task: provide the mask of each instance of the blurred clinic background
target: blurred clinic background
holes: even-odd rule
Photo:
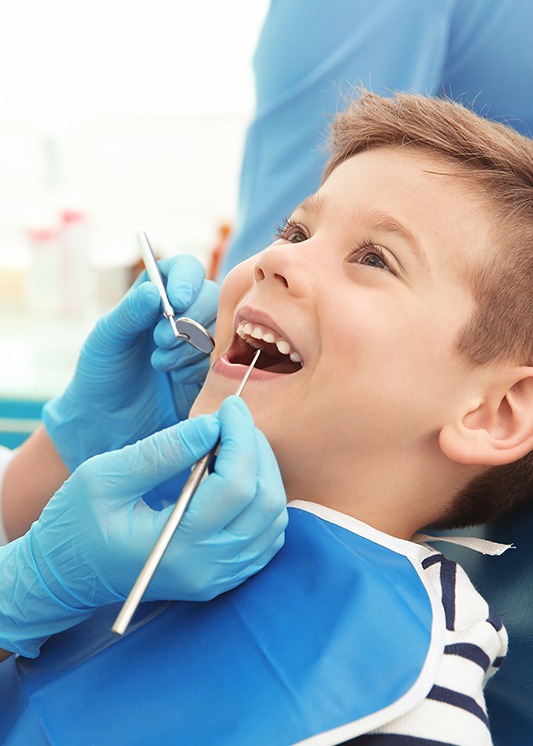
[[[0,331],[2,346],[0,373],[0,443],[17,445],[38,416],[42,401],[59,391],[70,379],[80,345],[97,316],[114,304],[129,284],[139,258],[135,235],[140,228],[146,231],[159,256],[182,252],[194,253],[209,267],[212,255],[234,218],[245,130],[254,110],[252,55],[269,0],[199,0],[193,4],[168,0],[92,0],[91,4],[65,0],[20,0],[0,5],[0,239]]]

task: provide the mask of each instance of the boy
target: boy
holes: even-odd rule
[[[116,646],[107,638],[95,643],[83,628],[62,638],[64,677],[77,697],[69,696],[60,715],[46,699],[46,689],[58,690],[56,641],[36,665],[21,663],[22,681],[31,681],[48,731],[58,733],[68,714],[86,739],[90,720],[76,702],[94,689],[82,689],[84,678],[97,683],[101,742],[118,738],[116,685],[105,688],[105,670],[118,671],[137,741],[175,740],[182,743],[277,744],[397,743],[484,745],[491,743],[481,687],[505,653],[506,633],[459,568],[412,536],[425,525],[466,525],[492,517],[530,498],[533,439],[533,374],[530,333],[533,211],[533,147],[527,140],[447,102],[403,95],[387,100],[367,94],[335,123],[331,156],[320,191],[296,208],[271,246],[230,272],[220,294],[214,363],[191,414],[214,412],[234,389],[257,346],[263,350],[244,391],[245,400],[276,454],[291,508],[285,546],[263,572],[206,605],[181,605],[145,612],[153,618]],[[168,342],[155,360],[162,368],[173,350]],[[501,479],[515,482],[514,490],[502,490]],[[146,683],[141,696],[136,691],[141,674]],[[81,663],[74,669],[69,661],[75,651]]]

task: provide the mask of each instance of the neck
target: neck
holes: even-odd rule
[[[289,500],[299,499],[312,501],[356,518],[379,530],[402,539],[409,539],[419,530],[434,523],[442,517],[454,496],[471,477],[470,471],[466,476],[465,469],[443,457],[429,460],[421,458],[419,454],[409,460],[403,452],[400,458],[394,460],[381,458],[374,464],[369,464],[367,459],[361,467],[353,463],[351,469],[309,469],[308,474],[294,482],[284,477]]]

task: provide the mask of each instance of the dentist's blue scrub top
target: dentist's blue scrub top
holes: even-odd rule
[[[118,638],[109,631],[118,607],[107,608],[79,626],[49,639],[38,659],[11,658],[0,666],[0,741],[7,746],[57,746],[174,743],[203,746],[287,746],[294,743],[337,744],[387,723],[420,703],[432,687],[444,646],[445,623],[441,602],[422,569],[422,561],[431,551],[427,547],[391,537],[344,515],[315,504],[298,501],[291,505],[285,546],[265,569],[229,593],[205,603],[144,604],[125,638]]]
[[[241,175],[240,197],[234,236],[222,265],[221,276],[237,263],[270,245],[278,226],[304,198],[317,190],[327,157],[325,138],[328,123],[358,83],[379,94],[400,90],[430,95],[445,93],[493,119],[506,121],[525,135],[533,133],[533,2],[529,0],[337,0],[271,0],[254,58],[256,89],[256,114],[248,130]]]

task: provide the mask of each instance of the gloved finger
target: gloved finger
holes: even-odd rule
[[[258,451],[256,485],[256,493],[253,499],[245,509],[225,526],[225,530],[235,541],[242,539],[249,542],[255,537],[259,537],[274,524],[281,526],[280,531],[284,531],[288,518],[286,507],[287,500],[285,490],[277,461],[271,448],[264,434],[256,429],[255,434]]]
[[[127,346],[143,331],[155,323],[161,313],[160,298],[156,287],[151,283],[142,283],[138,287],[131,289],[117,305],[97,323],[91,335],[92,341],[96,342],[110,350],[120,350]]]
[[[195,364],[177,368],[171,371],[170,378],[176,385],[189,384],[193,384],[198,387],[202,387],[210,367],[210,361],[208,357]]]
[[[263,553],[258,552],[259,545],[250,548],[250,550],[243,553],[241,560],[239,564],[228,563],[228,574],[221,575],[217,579],[217,583],[206,588],[204,593],[195,593],[195,600],[204,601],[210,600],[221,593],[236,587],[250,577],[264,568],[282,548],[284,544],[285,537],[284,532],[273,538],[269,537],[264,541],[266,548]]]
[[[207,375],[210,365],[209,357],[204,355],[203,359],[195,365],[174,368],[170,374],[172,395],[176,414],[179,420],[183,420],[188,417],[191,408],[198,395]]]
[[[288,515],[285,505],[277,512],[271,508],[261,505],[261,501],[257,500],[252,501],[251,506],[244,510],[223,529],[228,538],[228,544],[235,548],[241,545],[243,550],[253,547],[256,542],[267,541],[284,532],[288,521]]]
[[[221,446],[216,460],[215,471],[217,476],[230,482],[235,476],[239,476],[239,482],[246,493],[255,494],[258,464],[256,429],[251,413],[243,399],[233,395],[226,398],[222,403],[218,413],[218,418],[220,422],[220,432]]]
[[[276,457],[265,434],[256,428],[255,432],[259,457],[259,462],[257,478],[257,493],[259,497],[263,497],[263,502],[269,506],[270,510],[280,512],[286,510],[287,499],[282,477]]]
[[[183,310],[183,315],[190,317],[202,324],[207,328],[213,325],[216,319],[218,308],[219,294],[220,290],[217,284],[209,280],[205,280],[199,292],[195,297],[192,303]]]
[[[196,600],[207,600],[235,586],[264,567],[283,546],[286,523],[286,516],[280,514],[263,533],[252,540],[243,540],[235,541],[232,537],[216,534],[204,541],[192,542],[181,524],[173,537],[162,561],[147,592],[146,598],[160,598],[160,588],[164,587],[165,598],[188,598]],[[137,501],[130,515],[130,535],[140,557],[147,556],[163,530],[172,508],[156,511],[152,510],[141,501]],[[177,585],[177,594],[173,597],[172,590],[183,559],[183,551],[196,543],[196,561],[205,565],[207,555],[211,570],[208,575],[209,581],[204,577],[203,582],[201,572],[188,585],[188,594],[182,584]]]
[[[207,538],[217,533],[227,525],[250,504],[256,493],[257,465],[257,444],[255,436],[255,427],[249,410],[241,399],[231,395],[222,404],[218,415],[220,422],[220,449],[217,455],[214,470],[199,487],[185,514],[182,524],[184,531],[193,530],[195,538]]]
[[[227,528],[223,529],[218,540],[219,546],[223,541],[227,548],[226,561],[230,560],[236,566],[248,564],[266,553],[271,545],[282,546],[284,539],[284,534],[288,521],[288,514],[285,507],[280,513],[269,517],[271,521],[262,523],[249,523],[247,516],[248,511],[244,511]]]
[[[197,294],[191,297],[189,305],[180,304],[180,308],[173,304],[177,318],[182,315],[191,318],[212,331],[216,317],[218,305],[219,289],[217,285],[211,281],[204,281],[198,290]],[[175,337],[169,324],[166,319],[162,319],[155,328],[154,335],[154,339],[157,345],[164,349],[170,349],[176,347],[183,347],[184,340]],[[194,349],[188,345],[185,345],[191,349]]]
[[[220,431],[220,424],[216,415],[202,415],[156,433],[143,440],[117,451],[112,451],[92,458],[80,466],[76,473],[94,492],[115,506],[130,502],[145,493],[189,468],[215,445]]]
[[[198,321],[206,327],[213,323],[218,302],[218,285],[211,281],[205,281],[205,270],[201,262],[196,257],[184,254],[176,256],[163,258],[157,262],[159,271],[169,300],[177,315],[183,315],[201,295],[199,304],[194,307],[193,312],[199,316]],[[144,269],[132,285],[133,290],[149,280],[148,273]],[[176,341],[166,318],[159,323],[160,331],[166,332],[170,330],[169,342]]]
[[[205,277],[205,271],[201,262],[191,255],[181,254],[171,257],[167,257],[157,260],[157,265],[163,281],[168,296],[171,303],[179,303],[181,297],[188,305],[197,293]],[[149,281],[149,277],[145,268],[135,280],[132,287],[136,287],[144,282]]]
[[[247,577],[261,569],[276,555],[283,546],[285,541],[285,529],[288,521],[281,515],[268,529],[242,552],[238,560],[235,564],[236,567],[241,566],[240,573],[241,577]]]
[[[201,383],[191,382],[193,383],[179,382],[179,386],[177,390],[173,391],[174,407],[178,421],[185,420],[189,415],[190,410],[198,395],[201,387]]]
[[[154,368],[166,372],[171,372],[188,366],[192,366],[204,363],[209,363],[209,355],[198,350],[184,340],[175,338],[170,328],[170,324],[165,320],[169,330],[165,329],[162,334],[168,337],[168,331],[174,341],[170,343],[172,346],[168,348],[155,347],[151,359],[151,363]],[[158,332],[157,337],[161,338],[161,333]]]
[[[167,294],[171,303],[178,314],[182,314],[184,310],[190,306],[200,291],[205,279],[205,270],[203,264],[196,258],[190,255],[184,254],[162,259],[158,264],[165,283]]]

